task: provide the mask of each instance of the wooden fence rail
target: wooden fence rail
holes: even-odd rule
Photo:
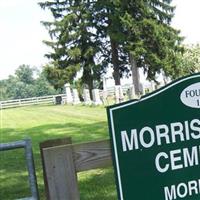
[[[57,95],[52,95],[39,97],[35,97],[22,99],[17,99],[4,101],[0,101],[0,109],[7,108],[17,107],[22,106],[34,105],[38,104],[42,104],[55,103],[55,99],[57,96],[61,96],[62,97],[67,96],[64,94],[61,94]]]
[[[68,95],[68,97],[67,96],[67,93],[65,94],[52,95],[46,96],[36,97],[21,99],[17,99],[4,101],[0,101],[0,109],[16,107],[23,106],[27,106],[31,105],[42,104],[55,103],[56,99],[56,97],[60,96],[63,104],[67,103],[71,103],[76,104],[78,103],[74,100],[76,99],[73,95],[75,94]],[[108,89],[104,91],[102,90],[98,90],[99,92],[98,98],[100,98],[98,102],[97,99],[97,97],[93,97],[93,102],[91,100],[86,100],[87,99],[83,94],[83,98],[86,101],[82,103],[84,103],[88,104],[88,102],[93,103],[94,103],[94,105],[99,105],[99,101],[104,104],[108,104],[107,97],[114,97],[115,101],[115,103],[118,103],[124,100],[124,95],[129,99],[135,98],[139,98],[141,96],[139,95],[131,95],[130,92],[131,91],[130,88],[132,85],[123,85],[120,90],[123,92],[119,92],[119,87],[117,91],[116,92],[115,87],[111,87],[107,88]],[[145,94],[145,90],[143,90],[142,94]],[[71,94],[71,90],[69,87],[70,92]],[[66,99],[69,98],[70,100],[69,102],[68,99]],[[72,101],[71,97],[72,99],[73,97],[73,103]],[[77,102],[80,103],[80,100]],[[79,98],[79,97],[80,96],[76,97]]]
[[[77,172],[85,171],[87,170],[106,167],[112,165],[111,153],[109,140],[106,140],[94,142],[77,144],[72,144],[70,138],[65,139],[55,140],[46,141],[40,144],[41,155],[42,159],[44,176],[46,193],[48,200],[80,200],[80,198],[77,181]]]

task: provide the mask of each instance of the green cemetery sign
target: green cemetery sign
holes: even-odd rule
[[[113,155],[115,168],[118,191],[119,200],[199,200],[200,198],[200,74],[198,73],[178,80],[136,101],[132,101],[108,107],[108,116]]]

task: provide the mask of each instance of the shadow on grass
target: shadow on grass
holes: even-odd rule
[[[103,121],[96,123],[75,123],[53,124],[47,124],[30,128],[24,130],[8,129],[4,128],[0,130],[3,137],[1,137],[1,143],[6,142],[10,142],[27,138],[31,138],[35,164],[36,168],[37,177],[38,185],[39,190],[41,199],[45,199],[42,170],[40,154],[39,147],[39,143],[46,140],[57,138],[72,137],[73,142],[75,143],[92,141],[109,138],[108,137],[107,123]],[[4,200],[15,199],[23,196],[29,193],[26,180],[22,181],[25,175],[26,169],[23,162],[18,162],[24,159],[24,153],[20,152],[13,150],[15,151],[4,152],[2,157],[2,152],[0,152],[1,161],[0,164],[0,182],[4,184],[0,184],[0,193],[0,199]],[[101,200],[112,200],[116,199],[114,183],[112,171],[111,169],[107,170],[95,170],[91,173],[92,172],[88,172],[80,173],[86,175],[80,175],[80,177],[85,177],[80,179],[81,200]]]
[[[95,140],[108,138],[108,134],[107,123],[105,122],[100,122],[96,123],[90,123],[86,124],[76,123],[53,124],[47,124],[30,128],[28,129],[21,130],[17,129],[10,129],[12,128],[7,129],[5,128],[1,129],[1,143],[4,142],[10,142],[27,138],[31,138],[32,142],[33,149],[35,154],[39,153],[39,143],[45,140],[56,138],[71,137],[74,143],[75,142],[76,143],[90,141],[95,141]]]
[[[115,186],[114,179],[113,168],[108,168],[104,169],[101,169],[93,170],[86,172],[79,173],[79,188],[81,199],[82,200],[116,200],[117,198],[116,188]]]

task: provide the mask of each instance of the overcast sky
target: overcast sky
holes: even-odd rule
[[[42,43],[42,40],[48,39],[48,34],[44,27],[39,22],[43,20],[47,20],[51,17],[48,12],[41,9],[37,4],[38,0],[0,0],[0,79],[5,79],[10,74],[14,74],[15,69],[22,64],[27,64],[31,66],[35,66],[39,67],[43,64],[49,62],[44,56],[45,53],[48,52],[48,48]],[[176,28],[181,30],[181,35],[186,37],[185,43],[189,44],[194,43],[200,43],[200,30],[199,26],[200,14],[199,10],[200,6],[200,0],[174,0],[174,3],[177,7],[172,25]]]

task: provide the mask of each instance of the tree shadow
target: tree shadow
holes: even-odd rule
[[[40,195],[40,199],[45,199],[43,177],[40,153],[39,147],[39,143],[46,140],[60,138],[68,137],[72,137],[73,143],[77,143],[84,142],[94,141],[108,138],[108,134],[107,123],[104,121],[100,122],[87,124],[78,122],[76,123],[69,122],[69,123],[52,124],[48,124],[37,126],[30,128],[22,130],[7,128],[1,129],[1,134],[7,137],[1,137],[1,143],[8,142],[30,138],[32,142],[32,146],[37,177],[38,186]],[[0,199],[6,200],[19,198],[22,195],[30,193],[27,184],[27,176],[24,153],[22,148],[22,150],[12,150],[8,152],[0,152],[1,161],[0,164],[0,182],[6,184],[0,184],[0,191],[5,191],[0,193]],[[90,199],[101,200],[103,199],[108,200],[116,199],[115,192],[112,175],[112,169],[104,171],[105,170],[101,170],[102,174],[98,171],[93,173],[83,172],[85,174],[86,179],[80,178],[81,199],[89,200]],[[15,193],[11,192],[15,190]],[[16,191],[16,186],[18,188]],[[98,172],[98,174],[94,173]],[[102,199],[102,195],[104,196]]]
[[[109,168],[93,170],[88,171],[79,173],[79,188],[81,199],[82,200],[116,200],[117,198],[116,188],[115,185],[115,181],[112,167],[109,167]]]

